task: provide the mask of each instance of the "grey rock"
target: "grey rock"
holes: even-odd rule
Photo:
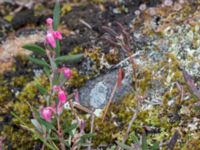
[[[116,83],[117,77],[117,70],[114,70],[102,75],[99,76],[94,79],[90,80],[79,90],[80,96],[80,103],[85,106],[95,108],[103,108],[108,101],[111,95],[113,89]],[[125,76],[122,82],[122,85],[120,89],[117,89],[113,98],[113,101],[117,101],[121,99],[124,95],[132,90],[131,81],[131,74],[129,70],[129,67],[126,67],[125,70]]]

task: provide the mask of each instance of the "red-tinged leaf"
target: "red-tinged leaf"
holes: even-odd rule
[[[195,84],[193,79],[192,79],[191,75],[190,75],[185,71],[183,69],[182,73],[183,71],[183,75],[186,82],[192,95],[193,95],[198,99],[200,100],[200,92],[197,88]]]
[[[117,78],[117,87],[118,89],[121,88],[123,77],[124,79],[124,72],[122,68],[120,67],[118,71]]]

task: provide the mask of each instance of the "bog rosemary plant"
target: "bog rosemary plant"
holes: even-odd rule
[[[42,57],[47,59],[40,59],[35,57],[29,56],[28,59],[34,63],[41,66],[48,78],[50,87],[51,88],[47,89],[38,83],[36,86],[43,96],[46,101],[46,105],[35,108],[29,104],[33,114],[31,121],[34,127],[35,128],[28,127],[14,112],[12,113],[15,117],[21,121],[21,126],[26,129],[33,133],[35,137],[43,142],[42,150],[47,148],[44,147],[49,147],[46,149],[58,150],[75,149],[79,148],[85,140],[86,138],[90,138],[92,137],[84,132],[85,122],[79,118],[73,107],[75,104],[74,99],[74,94],[70,94],[66,92],[64,85],[73,75],[73,73],[71,69],[67,67],[58,67],[63,66],[63,62],[64,63],[75,61],[82,58],[83,54],[61,56],[60,49],[60,42],[62,39],[62,35],[57,29],[59,24],[60,16],[60,4],[57,2],[54,9],[53,18],[47,18],[46,21],[47,32],[44,41],[44,48],[39,46],[35,44],[28,44],[23,46],[23,48],[29,50],[42,56]],[[69,124],[67,118],[63,121],[61,121],[61,115],[65,113],[64,106],[68,105],[73,116],[75,121]]]

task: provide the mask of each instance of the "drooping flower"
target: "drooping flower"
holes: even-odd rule
[[[58,97],[59,103],[63,104],[66,103],[67,97],[66,93],[61,89],[58,91]]]
[[[54,110],[54,109],[50,107],[47,107],[43,108],[40,112],[41,117],[46,121],[50,122],[53,116]]]
[[[48,27],[48,30],[46,36],[46,43],[48,43],[52,48],[56,48],[56,40],[62,40],[62,34],[58,31],[54,31],[53,28],[53,19],[51,18],[47,18],[46,23]]]
[[[47,41],[48,45],[49,43],[52,48],[56,48],[56,40],[54,36],[53,37],[53,32],[47,32],[46,39],[46,43]]]
[[[69,68],[64,67],[63,70],[64,76],[68,79],[70,79],[72,77],[72,73],[73,74],[71,69]]]
[[[60,40],[62,40],[62,34],[58,31],[54,31],[53,34],[54,38]]]

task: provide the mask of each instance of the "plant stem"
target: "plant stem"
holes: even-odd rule
[[[57,131],[59,142],[60,142],[61,150],[66,150],[65,145],[63,142],[63,134],[60,124],[60,119],[58,115],[57,117],[57,125],[58,131]]]
[[[91,115],[90,131],[90,134],[92,134],[94,129],[94,124],[95,116],[93,112]],[[89,141],[88,150],[91,150],[92,139],[90,137]]]
[[[76,120],[77,120],[77,123],[79,123],[79,118],[75,110],[74,109],[74,105],[72,101],[72,99],[69,100],[69,105],[71,109],[72,114],[74,115]]]

